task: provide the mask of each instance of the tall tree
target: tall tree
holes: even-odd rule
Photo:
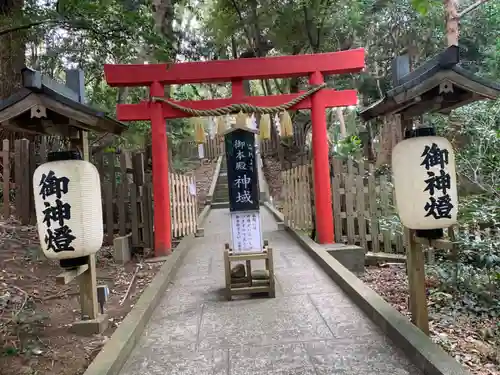
[[[9,96],[17,89],[21,86],[21,70],[24,66],[25,60],[25,33],[22,29],[0,36],[0,100]],[[17,19],[21,18],[24,4],[24,0],[5,0],[0,2],[0,29],[8,25]]]

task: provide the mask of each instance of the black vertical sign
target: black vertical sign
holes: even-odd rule
[[[257,210],[259,209],[259,193],[258,176],[255,145],[255,134],[251,131],[240,129],[236,129],[225,135],[225,145],[228,174],[228,185],[230,209],[231,212]]]

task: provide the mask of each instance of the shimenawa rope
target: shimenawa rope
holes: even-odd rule
[[[256,106],[244,103],[240,104],[234,104],[219,108],[207,110],[201,110],[185,107],[162,97],[152,97],[152,100],[166,103],[172,107],[196,117],[215,116],[220,116],[239,112],[248,113],[271,114],[282,112],[287,110],[313,94],[326,87],[326,83],[312,86],[307,91],[288,102],[278,106],[272,107],[266,107]]]

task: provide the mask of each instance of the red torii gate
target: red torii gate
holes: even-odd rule
[[[104,70],[107,83],[111,86],[122,87],[147,86],[150,90],[150,97],[164,97],[164,85],[232,82],[232,94],[231,98],[196,101],[181,101],[175,102],[182,106],[199,110],[215,109],[233,104],[245,103],[260,106],[273,107],[287,103],[303,93],[266,96],[246,96],[243,87],[243,80],[250,80],[307,76],[311,85],[320,85],[324,83],[324,75],[355,73],[364,69],[364,49],[356,49],[345,51],[329,53],[259,58],[166,64],[132,65],[105,65]],[[171,228],[170,195],[168,181],[168,160],[166,126],[166,119],[189,117],[190,115],[163,102],[150,100],[135,104],[117,104],[117,116],[120,121],[151,121],[152,135],[153,188],[155,208],[154,213],[155,243],[155,256],[168,255],[171,251]],[[331,89],[322,89],[292,107],[291,110],[311,109],[312,129],[312,144],[314,163],[314,178],[316,209],[316,221],[319,243],[334,243],[334,234],[326,120],[326,108],[357,105],[357,94],[355,90],[338,91]]]

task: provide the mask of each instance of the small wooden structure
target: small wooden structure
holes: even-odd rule
[[[121,134],[128,127],[106,115],[102,111],[94,109],[84,104],[83,77],[83,72],[79,70],[71,70],[67,72],[66,85],[61,84],[43,75],[39,72],[26,68],[22,71],[23,79],[23,87],[8,98],[0,101],[0,123],[3,128],[28,134],[43,135],[56,135],[68,137],[76,137],[79,131],[92,131],[103,133]]]
[[[399,117],[398,121],[394,121],[393,126],[401,126],[402,134],[413,131],[413,119],[426,113],[435,112],[449,114],[452,110],[479,100],[496,99],[500,96],[500,85],[482,78],[460,66],[459,46],[452,45],[414,70],[410,70],[410,61],[408,55],[398,57],[394,60],[392,72],[393,88],[385,93],[385,97],[359,112],[362,119],[366,121],[380,117],[395,115]],[[439,243],[431,243],[425,239],[417,237],[414,230],[405,228],[405,236],[408,244],[406,253],[408,278],[410,295],[409,308],[411,312],[412,322],[426,334],[429,335],[429,325],[425,281],[425,262],[422,248],[422,244],[449,248],[452,244],[444,240]]]
[[[267,293],[270,298],[275,298],[275,285],[273,259],[273,253],[272,249],[268,247],[268,242],[264,240],[264,248],[262,252],[256,253],[233,253],[229,244],[225,243],[224,260],[226,292],[226,299],[231,300],[233,295],[255,294],[262,293]],[[246,262],[244,268],[245,272],[242,277],[236,277],[232,275],[231,266],[231,262],[240,262],[242,261]],[[265,270],[260,270],[252,271],[251,261],[265,260]]]
[[[37,135],[54,135],[69,138],[70,148],[78,150],[84,160],[89,160],[88,130],[103,133],[121,134],[126,129],[125,125],[107,116],[101,111],[92,108],[84,104],[84,87],[83,72],[79,70],[71,70],[67,72],[65,86],[30,69],[26,68],[22,70],[23,82],[23,87],[8,98],[0,101],[0,126],[15,131]],[[58,283],[66,284],[76,279],[80,286],[80,299],[82,319],[74,324],[72,328],[77,333],[85,334],[102,333],[106,327],[108,322],[106,315],[99,314],[97,296],[96,263],[95,255],[90,255],[86,264],[74,270],[65,271],[56,277]],[[32,192],[33,188],[33,180],[29,175],[37,167],[28,162],[25,168],[21,168],[15,173],[22,173],[27,184],[23,189],[28,192]],[[33,194],[31,193],[28,198],[33,201]],[[30,160],[27,155],[22,155],[26,160]],[[21,181],[20,176],[16,176],[16,180]],[[24,151],[29,153],[29,148]]]

